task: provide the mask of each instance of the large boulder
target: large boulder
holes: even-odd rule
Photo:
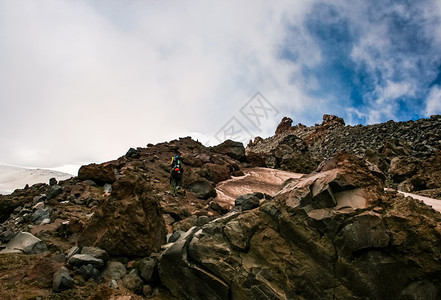
[[[161,245],[165,243],[166,235],[166,230],[164,220],[160,212],[158,202],[151,193],[152,188],[144,177],[132,173],[121,178],[113,184],[113,190],[112,195],[108,198],[104,202],[86,225],[80,236],[79,241],[79,246],[91,246],[98,247],[106,251],[109,255],[118,256],[145,256],[160,249]]]
[[[112,164],[108,163],[103,164],[92,164],[81,166],[78,172],[78,178],[83,181],[87,180],[91,180],[99,184],[103,185],[106,183],[112,183],[116,181],[115,168]]]
[[[7,244],[5,249],[3,249],[0,253],[7,253],[12,252],[28,254],[34,254],[43,252],[47,250],[46,244],[44,242],[28,232],[20,232]]]
[[[190,186],[190,191],[194,193],[197,198],[203,199],[205,200],[216,196],[217,193],[213,184],[206,180],[198,180],[200,181],[193,182]]]
[[[218,145],[211,148],[214,152],[230,156],[232,158],[242,162],[246,160],[245,151],[244,145],[240,142],[236,142],[231,140],[227,140],[222,143]]]

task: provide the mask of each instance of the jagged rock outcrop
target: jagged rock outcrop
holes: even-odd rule
[[[283,117],[281,121],[277,127],[275,133],[277,135],[287,131],[291,128],[293,120],[292,119],[287,117]]]
[[[404,122],[397,122],[389,121],[385,123],[365,126],[361,125],[353,126],[345,126],[344,119],[330,115],[324,115],[322,124],[309,127],[301,124],[291,126],[292,120],[285,117],[281,122],[275,136],[265,139],[257,137],[254,141],[249,143],[246,149],[247,158],[254,165],[293,171],[292,167],[284,167],[278,162],[278,158],[268,157],[272,149],[281,148],[285,138],[293,135],[305,143],[309,162],[316,166],[320,162],[331,157],[340,152],[352,153],[365,158],[386,177],[388,185],[409,191],[421,189],[427,184],[418,180],[426,180],[430,175],[422,175],[424,161],[435,155],[436,149],[441,149],[441,116],[437,115],[430,118]],[[295,151],[295,147],[290,147],[294,150],[287,148],[285,154],[292,152],[294,157],[300,157]],[[292,164],[299,165],[298,161],[291,159]],[[413,181],[417,187],[410,183],[410,178],[415,177]],[[441,171],[434,171],[440,175]],[[420,175],[416,176],[418,171]]]
[[[441,241],[440,214],[420,202],[391,193],[383,193],[381,182],[361,160],[350,156],[341,154],[320,167],[317,173],[288,183],[274,200],[266,200],[259,208],[242,212],[232,212],[199,228],[193,228],[162,254],[159,264],[161,281],[178,297],[196,299],[360,299],[368,297],[375,299],[416,299],[420,297],[427,299],[438,299],[440,292],[441,250],[438,246]]]
[[[283,135],[277,135],[263,142],[258,141],[255,143],[249,144],[246,150],[247,159],[252,164],[256,166],[273,168],[300,173],[308,173],[314,170],[318,163],[312,159],[309,153],[308,147],[304,141],[295,135],[281,134]]]

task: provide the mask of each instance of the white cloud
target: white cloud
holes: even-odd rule
[[[275,126],[283,116],[290,116],[297,122],[311,124],[340,105],[339,94],[331,90],[324,100],[307,93],[320,87],[320,82],[315,76],[305,77],[303,68],[318,68],[327,58],[309,31],[305,22],[320,1],[229,1],[209,2],[200,0],[184,1],[134,1],[0,0],[0,151],[1,163],[46,167],[109,160],[124,154],[128,148],[176,138],[181,134],[198,131],[209,140],[233,116],[240,117],[239,109],[259,90],[280,112],[276,119],[266,123],[257,134],[265,136],[273,133]],[[367,65],[370,73],[383,76],[383,83],[377,78],[376,94],[365,95],[367,104],[356,111],[347,110],[354,116],[364,116],[373,122],[393,115],[395,98],[406,93],[417,93],[416,84],[408,77],[398,80],[392,78],[397,68],[385,23],[370,20],[366,13],[370,6],[366,1],[335,1],[340,14],[361,37],[355,43],[351,56],[358,66]],[[404,61],[403,70],[411,70],[415,61]],[[292,57],[286,59],[281,56],[288,49]],[[376,108],[379,99],[384,102],[381,110]]]
[[[426,107],[426,116],[428,117],[432,115],[439,114],[441,114],[441,89],[439,86],[435,86],[431,89],[430,93],[427,98]]]
[[[293,75],[301,71],[298,65],[280,59],[280,51],[288,29],[287,25],[301,25],[303,16],[311,5],[306,1],[270,3],[264,1],[220,2],[216,5],[202,1],[178,2],[156,2],[132,1],[125,5],[118,1],[105,2],[87,1],[0,1],[0,85],[1,111],[0,126],[11,129],[3,133],[0,149],[5,164],[54,166],[112,159],[123,154],[129,147],[176,138],[179,132],[203,130],[206,135],[214,134],[257,91],[261,91],[279,107],[290,107],[300,112],[307,106],[301,100],[310,98],[303,92],[300,75],[293,83]],[[304,56],[310,43],[296,45]]]

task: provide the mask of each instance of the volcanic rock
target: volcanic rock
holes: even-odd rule
[[[98,268],[102,268],[104,265],[103,259],[99,259],[87,254],[74,254],[69,260],[69,264],[73,266],[80,267],[84,265],[88,265],[90,264],[94,267]]]
[[[139,263],[138,269],[140,277],[148,283],[151,283],[157,281],[158,276],[157,271],[158,273],[157,267],[157,263],[154,259],[150,258],[143,258]]]
[[[105,250],[96,247],[92,247],[84,246],[81,251],[81,254],[87,254],[96,258],[101,259],[106,263],[109,258],[109,256]]]
[[[245,152],[245,148],[241,142],[236,142],[231,140],[227,140],[222,143],[218,145],[211,148],[214,152],[230,156],[232,158],[242,162],[246,160]]]
[[[250,194],[242,195],[235,199],[235,207],[241,206],[242,210],[248,210],[253,209],[259,206],[261,198],[262,200],[264,196],[262,193],[252,193]]]
[[[46,193],[47,200],[53,199],[57,197],[58,195],[62,194],[62,187],[59,185],[53,185]]]
[[[114,166],[111,164],[90,164],[81,167],[78,172],[78,178],[83,181],[87,180],[91,180],[99,184],[103,185],[106,183],[112,183],[116,181],[115,170]]]
[[[144,256],[159,250],[161,245],[165,243],[166,232],[164,220],[160,212],[158,203],[151,193],[151,187],[144,178],[133,174],[124,176],[114,183],[112,195],[101,205],[99,209],[92,217],[82,232],[79,241],[79,246],[92,246],[101,248],[111,255],[122,256]]]
[[[85,281],[89,281],[87,280],[92,279],[96,282],[100,282],[101,280],[101,276],[99,270],[95,268],[92,264],[82,265],[78,270],[78,274],[82,276]]]
[[[207,199],[211,197],[215,197],[216,195],[216,191],[214,187],[209,181],[205,180],[201,180],[195,182],[191,184],[190,189],[195,195],[198,198],[206,200]]]
[[[275,133],[277,135],[287,131],[291,128],[293,120],[292,119],[287,117],[283,117],[283,118],[277,127]]]
[[[329,115],[325,114],[324,116],[323,114],[323,120],[321,126],[326,127],[330,127],[345,126],[345,123],[343,119],[334,115]]]
[[[143,290],[143,282],[141,278],[139,277],[138,272],[135,268],[134,270],[130,271],[122,280],[124,287],[125,287],[130,290],[137,294],[141,294]]]
[[[177,297],[196,299],[356,299],[367,296],[378,299],[397,299],[404,295],[413,299],[419,295],[439,295],[440,278],[436,275],[441,269],[439,244],[441,240],[439,225],[441,215],[420,202],[394,194],[384,194],[381,180],[374,176],[362,160],[348,154],[341,154],[322,165],[315,173],[287,184],[273,200],[265,201],[259,209],[230,213],[199,228],[193,228],[163,253],[158,264],[162,283]],[[336,203],[314,207],[315,196],[326,190],[333,194]]]
[[[286,134],[280,134],[268,139],[265,143],[259,143],[255,145],[247,147],[246,154],[248,160],[252,165],[279,169],[289,171],[303,173],[308,173],[312,171],[316,168],[317,164],[316,162],[312,160],[308,151],[308,147],[304,141],[295,135],[284,133]]]
[[[37,238],[29,232],[20,232],[13,238],[9,242],[4,250],[0,251],[0,253],[4,253],[15,252],[27,254],[34,254],[43,252],[47,250],[46,244],[41,240]]]
[[[63,267],[54,274],[53,279],[53,291],[55,292],[59,292],[70,289],[74,286],[74,282],[73,278],[69,275],[69,273],[67,269]]]

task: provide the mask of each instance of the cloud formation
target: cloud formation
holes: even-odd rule
[[[234,116],[254,134],[269,135],[283,116],[290,116],[297,122],[308,124],[319,123],[323,113],[332,113],[343,117],[350,123],[373,123],[390,119],[401,120],[426,116],[430,113],[439,113],[439,82],[441,59],[440,3],[428,0],[408,3],[401,1],[276,1],[222,1],[215,4],[204,1],[54,1],[0,0],[0,145],[1,163],[25,166],[54,167],[65,164],[77,164],[110,160],[124,154],[128,148],[171,139],[191,133],[212,143],[217,142],[213,135]],[[258,90],[277,108],[279,114],[255,129],[239,111]]]

